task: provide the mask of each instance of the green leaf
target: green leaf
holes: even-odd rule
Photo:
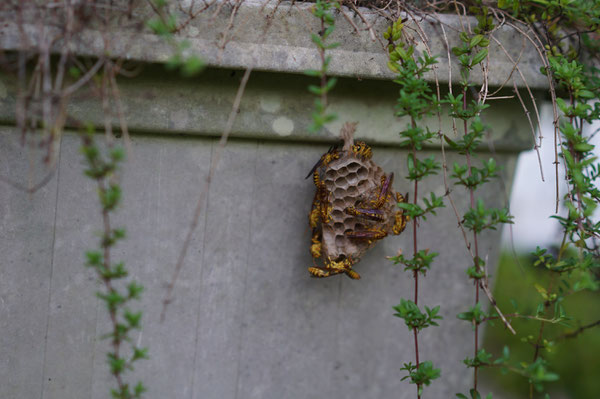
[[[487,48],[485,48],[481,50],[473,57],[471,64],[471,66],[476,65],[483,61],[483,59],[485,59],[488,54],[488,52]]]
[[[142,311],[136,312],[134,313],[128,310],[125,310],[123,315],[125,319],[128,323],[130,328],[139,328],[142,315]]]
[[[469,391],[472,399],[481,399],[481,397],[478,391],[474,389],[472,389]]]
[[[193,55],[185,60],[183,64],[181,72],[184,77],[190,77],[194,76],[198,74],[205,68],[206,64],[202,59],[197,56]]]
[[[323,93],[323,89],[319,86],[315,85],[309,85],[308,88],[309,91],[314,94],[319,96]]]
[[[479,34],[477,35],[476,35],[472,38],[471,39],[469,43],[469,47],[472,48],[478,45],[484,38],[484,36],[480,34]]]
[[[304,73],[306,75],[314,77],[321,77],[323,73],[321,70],[317,70],[309,69],[307,70],[305,70]]]
[[[139,382],[138,382],[134,388],[134,393],[135,397],[139,398],[139,397],[148,390],[146,388],[141,381]]]

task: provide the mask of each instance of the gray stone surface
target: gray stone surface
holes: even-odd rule
[[[53,267],[53,250],[57,184],[57,174],[42,188],[33,195],[2,183],[0,190],[0,241],[2,256],[0,262],[0,397],[15,399],[39,398],[42,389],[45,346],[49,309],[48,303]],[[0,174],[27,187],[41,181],[47,173],[38,161],[44,154],[38,150],[24,149],[20,144],[20,135],[5,127],[0,127]]]
[[[95,293],[99,287],[93,274],[83,266],[85,260],[84,252],[97,246],[97,232],[101,222],[100,209],[97,201],[96,188],[92,181],[83,177],[83,166],[79,151],[79,142],[77,137],[65,136],[62,143],[58,174],[59,178],[57,200],[56,221],[54,226],[55,238],[53,249],[45,255],[54,259],[48,310],[48,329],[45,344],[44,380],[43,399],[77,398],[88,398],[93,380],[94,349],[99,334],[105,331],[97,331],[98,303]]]
[[[140,363],[132,378],[142,378],[150,388],[147,398],[362,398],[413,397],[413,387],[400,380],[399,366],[413,358],[412,337],[400,319],[394,318],[391,307],[412,293],[412,278],[384,259],[401,249],[410,254],[410,233],[385,239],[356,266],[363,278],[355,282],[343,276],[320,280],[310,278],[306,270],[312,263],[308,247],[311,238],[306,219],[313,193],[312,182],[303,177],[326,147],[321,144],[282,143],[232,140],[226,148],[210,193],[164,325],[158,322],[161,302],[212,152],[213,139],[134,135],[130,159],[122,174],[125,189],[123,205],[113,220],[114,224],[127,226],[129,238],[115,250],[114,258],[125,260],[133,275],[148,288],[140,305],[144,312],[144,332],[133,339],[150,347],[151,359]],[[38,250],[34,271],[19,270],[21,277],[3,271],[3,313],[12,317],[7,337],[3,323],[3,359],[19,359],[21,370],[2,363],[1,375],[9,372],[11,384],[1,384],[0,397],[37,397],[43,383],[43,398],[105,398],[110,381],[104,359],[107,343],[97,338],[109,328],[106,313],[93,294],[98,287],[92,272],[83,267],[83,252],[94,246],[100,226],[95,189],[83,176],[78,137],[67,133],[64,137],[60,155],[56,225],[52,226],[56,193],[49,199],[12,192],[12,201],[35,208],[29,223],[19,217],[13,235],[27,243],[37,221],[50,218],[48,237],[55,228],[56,239]],[[456,320],[455,313],[472,303],[472,288],[463,274],[469,260],[460,234],[440,235],[439,231],[453,232],[457,222],[450,208],[442,210],[439,217],[423,223],[420,232],[421,244],[441,253],[430,274],[421,281],[421,302],[430,306],[442,305],[442,325],[421,335],[421,356],[442,367],[442,378],[426,390],[428,397],[449,397],[467,386],[470,376],[460,361],[470,350],[470,325]],[[410,191],[404,178],[406,165],[403,153],[391,148],[374,147],[375,160],[387,171],[396,172],[395,188]],[[34,291],[36,313],[14,313],[16,309],[34,306],[5,292],[17,285],[25,292]],[[496,257],[498,234],[490,234],[482,241],[482,256]],[[25,331],[30,323],[38,324],[36,343],[25,341],[16,331]],[[495,182],[485,196],[494,203],[504,202],[500,185]],[[444,190],[441,177],[435,177],[420,188],[442,194]],[[514,156],[499,154],[499,162],[507,163],[507,178],[510,182]],[[14,241],[2,240],[3,252],[11,253]],[[455,192],[458,204],[464,211],[466,197]],[[39,292],[27,284],[35,278]],[[449,163],[461,156],[449,153]],[[49,333],[44,341],[46,319]],[[42,376],[42,353],[46,353]],[[47,262],[54,257],[53,269]]]

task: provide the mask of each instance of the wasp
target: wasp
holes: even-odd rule
[[[345,209],[345,213],[358,217],[380,223],[385,223],[386,215],[381,208],[391,197],[390,191],[393,180],[393,172],[386,176],[382,176],[380,189],[376,199],[370,201],[371,207],[357,207],[349,207]],[[345,233],[347,237],[357,239],[364,239],[370,242],[385,238],[388,233],[384,229],[375,226],[369,229]],[[394,223],[390,231],[396,236],[402,233],[406,227],[407,222],[409,218],[402,209],[394,213]],[[399,203],[408,203],[408,194],[404,195],[395,192],[396,201]]]
[[[371,229],[356,231],[351,231],[344,233],[347,237],[359,239],[376,240],[382,239],[386,237],[388,233],[381,229],[375,228]]]
[[[372,148],[365,143],[366,142],[360,141],[353,145],[352,144],[351,150],[353,154],[357,157],[364,159],[362,160],[367,160],[371,159],[372,155]]]
[[[385,220],[385,216],[382,210],[376,209],[369,209],[352,207],[348,207],[344,210],[345,213],[353,216],[360,217],[366,219],[381,222]]]
[[[341,155],[338,150],[339,146],[337,145],[332,145],[327,152],[328,153],[323,154],[305,178],[306,179],[312,175],[313,175],[313,179],[318,180],[318,175],[315,177],[314,173],[322,166],[326,166],[335,159],[339,159]],[[314,184],[318,186],[316,180]]]
[[[409,216],[404,214],[404,210],[400,210],[395,213],[395,222],[392,228],[393,234],[398,235],[403,232],[409,219]],[[403,196],[402,194],[396,192],[396,197],[397,203],[408,203],[408,198],[409,194],[408,193]]]
[[[393,181],[394,174],[390,173],[387,177],[385,175],[381,177],[381,187],[377,199],[372,201],[373,208],[378,209],[382,207],[389,198],[388,193],[392,185]]]
[[[322,245],[319,231],[313,230],[313,234],[311,240],[312,243],[310,249],[311,255],[315,258],[319,258],[321,257]]]
[[[315,277],[329,277],[338,274],[345,273],[349,277],[353,279],[360,279],[360,275],[355,271],[351,269],[355,261],[350,257],[337,261],[334,261],[329,258],[326,260],[324,268],[310,267],[308,270],[311,275]]]

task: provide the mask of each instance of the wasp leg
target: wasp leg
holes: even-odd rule
[[[377,221],[383,221],[385,216],[382,210],[376,209],[369,209],[350,207],[345,208],[345,213],[351,215],[362,218]]]

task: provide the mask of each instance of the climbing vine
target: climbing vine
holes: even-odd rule
[[[332,57],[325,52],[339,46],[339,42],[326,43],[326,41],[333,32],[335,28],[335,20],[332,11],[340,7],[339,3],[335,0],[316,0],[315,4],[311,10],[312,14],[320,21],[320,28],[318,34],[311,32],[311,40],[317,46],[321,68],[308,70],[304,71],[306,75],[319,78],[319,85],[309,85],[307,89],[317,97],[314,102],[314,110],[312,114],[313,121],[308,130],[315,133],[320,130],[324,125],[337,119],[337,114],[327,112],[328,102],[327,94],[333,89],[337,82],[337,78],[328,78],[327,73]]]
[[[415,353],[415,363],[408,362],[400,369],[407,373],[406,379],[417,386],[417,398],[421,397],[424,387],[440,376],[440,370],[434,367],[432,361],[420,361],[418,333],[425,328],[438,325],[436,321],[442,318],[439,314],[440,306],[431,307],[423,306],[424,312],[418,307],[419,291],[419,275],[424,276],[431,268],[433,260],[440,254],[419,248],[418,239],[418,224],[427,219],[428,214],[436,215],[436,209],[444,206],[443,199],[432,192],[419,199],[419,182],[429,176],[437,174],[441,167],[433,155],[424,159],[418,158],[417,153],[428,143],[437,138],[437,134],[419,125],[425,117],[439,111],[439,101],[424,78],[424,74],[429,71],[437,61],[426,53],[421,56],[415,56],[415,47],[400,40],[403,33],[403,21],[397,20],[383,36],[389,43],[389,68],[398,74],[394,82],[400,86],[395,115],[399,117],[409,117],[410,123],[399,133],[403,140],[401,145],[408,148],[410,153],[407,158],[408,174],[407,179],[413,182],[413,203],[399,202],[398,206],[402,208],[412,221],[413,256],[408,257],[401,253],[389,259],[395,263],[404,265],[404,270],[412,274],[414,281],[414,299],[401,299],[400,304],[394,307],[395,315],[403,320],[408,328],[413,332]],[[422,199],[424,208],[417,202]]]
[[[134,385],[126,382],[125,375],[139,360],[147,358],[148,349],[135,344],[130,334],[135,330],[141,329],[142,311],[132,311],[129,306],[133,300],[139,300],[144,287],[135,281],[131,281],[122,288],[118,283],[129,275],[124,262],[114,262],[111,257],[111,251],[116,244],[125,238],[125,230],[111,225],[111,215],[117,208],[121,200],[122,190],[116,177],[120,164],[124,158],[124,149],[111,145],[104,151],[96,144],[91,127],[81,134],[82,150],[86,163],[85,175],[95,181],[102,214],[103,228],[98,249],[86,252],[86,265],[95,271],[104,289],[97,292],[97,296],[104,304],[112,325],[111,331],[102,337],[111,341],[111,349],[107,354],[107,361],[111,373],[115,379],[117,387],[109,390],[114,399],[139,399],[146,390],[145,385],[140,381]]]

